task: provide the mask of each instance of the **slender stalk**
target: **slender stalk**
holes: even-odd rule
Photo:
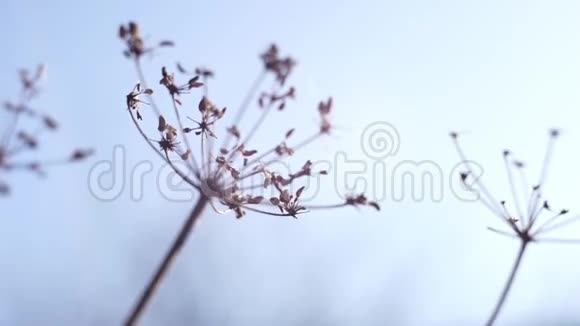
[[[501,294],[491,315],[486,323],[486,326],[492,326],[495,322],[501,310],[510,291],[517,273],[521,264],[522,259],[528,244],[528,241],[522,240],[520,248],[517,257],[515,261],[508,279]]]
[[[200,192],[200,197],[189,216],[176,236],[171,246],[145,289],[130,314],[125,323],[126,326],[136,325],[139,319],[142,315],[147,307],[148,303],[152,300],[156,290],[167,273],[173,262],[183,247],[196,222],[201,216],[204,209],[210,200]]]
[[[263,81],[266,76],[266,71],[262,71],[256,79],[252,84],[243,101],[240,107],[237,111],[237,113],[233,121],[233,125],[238,125],[243,117],[249,106],[251,101],[257,93],[259,88]],[[222,146],[223,148],[227,148],[231,139],[232,134],[228,133],[226,137]]]
[[[2,142],[0,146],[7,150],[10,146],[10,144],[16,131],[22,112],[14,112],[14,116],[5,133],[3,137]],[[19,109],[25,107],[26,103],[29,99],[26,95],[24,91],[22,92],[21,98],[16,107]]]

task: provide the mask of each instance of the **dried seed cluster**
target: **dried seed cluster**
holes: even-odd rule
[[[465,188],[478,193],[480,201],[497,217],[502,221],[506,229],[489,228],[490,230],[503,235],[519,238],[523,243],[536,242],[561,241],[566,242],[573,239],[561,239],[546,237],[546,234],[580,220],[580,216],[571,216],[567,209],[556,210],[551,207],[543,192],[545,186],[546,178],[554,144],[560,133],[555,129],[549,132],[549,141],[546,151],[540,176],[536,184],[529,185],[525,170],[526,164],[522,161],[515,158],[511,150],[504,150],[502,155],[505,164],[510,191],[512,195],[511,201],[503,199],[497,200],[478,175],[474,173],[473,166],[467,158],[458,141],[459,135],[455,132],[450,134],[458,153],[464,164],[465,171],[460,173],[460,179]]]
[[[300,170],[289,173],[281,173],[273,168],[274,164],[289,158],[297,151],[331,133],[333,128],[330,118],[332,99],[321,101],[318,106],[320,121],[319,129],[300,142],[289,145],[295,134],[295,127],[283,133],[280,141],[263,150],[253,147],[251,142],[272,112],[285,110],[296,95],[296,88],[285,86],[297,62],[289,56],[283,57],[277,45],[272,45],[260,56],[263,66],[263,71],[248,93],[247,97],[235,114],[231,124],[224,125],[227,109],[214,103],[208,96],[208,80],[214,77],[214,72],[206,68],[197,68],[191,72],[178,63],[176,69],[186,82],[178,82],[178,77],[166,67],[161,68],[160,84],[166,89],[170,98],[175,123],[170,123],[167,115],[162,114],[152,97],[154,91],[146,86],[145,80],[141,80],[127,96],[127,109],[136,127],[143,137],[185,181],[208,197],[215,211],[222,213],[231,211],[240,219],[248,210],[269,215],[295,217],[312,209],[332,208],[348,206],[368,206],[379,209],[377,202],[367,200],[364,194],[353,196],[338,204],[322,206],[311,206],[301,203],[305,187],[301,187],[295,192],[290,190],[302,179],[316,176],[327,175],[326,171],[316,170],[311,160],[306,161]],[[145,46],[136,24],[132,22],[120,27],[119,37],[126,43],[125,56],[135,60],[139,75],[143,76],[140,66],[140,59],[144,53],[152,52],[154,48]],[[142,104],[151,106],[156,117],[158,137],[150,137],[140,110]],[[241,125],[242,120],[252,118],[256,121],[245,132]],[[270,91],[259,91],[268,76],[272,77]],[[182,101],[195,96],[199,98],[196,105],[187,105]],[[188,169],[180,168],[172,162],[176,159],[183,160]],[[159,46],[174,45],[169,41],[162,41]],[[250,107],[253,102],[257,108],[251,112]],[[270,192],[270,196],[263,195],[266,190]],[[148,97],[146,101],[140,98],[144,96]]]
[[[58,122],[52,117],[31,107],[31,101],[40,93],[40,83],[45,73],[45,66],[39,65],[33,72],[25,69],[20,71],[20,78],[21,90],[19,100],[15,102],[8,101],[4,103],[4,108],[9,116],[9,123],[6,130],[2,131],[2,138],[0,144],[0,178],[8,172],[18,170],[30,171],[41,175],[45,175],[45,169],[49,166],[81,161],[91,155],[93,151],[86,149],[76,149],[66,158],[55,160],[30,160],[22,158],[25,154],[33,153],[44,143],[42,137],[48,132],[56,132],[59,127]],[[0,195],[8,195],[11,187],[4,181],[0,179]]]

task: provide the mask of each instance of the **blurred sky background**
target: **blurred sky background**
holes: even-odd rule
[[[447,133],[451,130],[465,131],[463,142],[470,157],[485,167],[485,179],[499,197],[508,195],[501,152],[507,146],[528,163],[534,179],[544,153],[548,128],[561,127],[564,135],[558,141],[546,193],[554,206],[580,211],[577,188],[580,183],[578,109],[580,105],[580,2],[576,1],[184,1],[52,1],[4,0],[0,2],[0,73],[1,100],[13,99],[18,90],[17,69],[45,63],[49,74],[35,106],[51,113],[60,120],[62,130],[46,139],[42,156],[59,156],[78,146],[92,146],[97,154],[88,163],[51,169],[45,181],[23,173],[8,176],[14,194],[0,201],[0,325],[113,325],[122,322],[193,204],[167,201],[157,192],[155,175],[146,176],[143,200],[133,201],[127,187],[118,199],[106,203],[93,197],[87,183],[90,168],[100,160],[111,160],[115,144],[124,146],[127,168],[148,159],[161,169],[159,159],[141,139],[125,112],[125,97],[137,79],[132,63],[122,56],[123,45],[117,37],[118,24],[137,20],[147,40],[172,39],[178,46],[144,59],[149,81],[159,93],[158,101],[169,109],[170,101],[157,83],[161,65],[173,67],[177,59],[190,68],[204,64],[217,72],[210,90],[214,102],[235,108],[260,69],[258,55],[272,41],[300,62],[290,83],[297,86],[297,97],[274,128],[263,129],[261,139],[269,143],[290,126],[299,124],[304,136],[317,127],[316,103],[332,94],[335,101],[333,122],[340,127],[333,136],[313,146],[292,162],[300,167],[304,158],[325,159],[343,151],[352,159],[374,162],[361,150],[360,133],[370,122],[385,121],[396,127],[400,136],[400,149],[387,166],[406,160],[436,162],[445,174],[445,182],[458,159]],[[298,220],[251,214],[240,220],[207,212],[141,322],[148,325],[479,325],[488,317],[509,271],[519,244],[485,230],[496,221],[482,205],[458,201],[446,182],[443,202],[383,199],[381,211],[346,209],[311,213]],[[580,247],[557,245],[531,246],[498,325],[580,324],[579,298]],[[322,202],[338,201],[331,178],[317,198]]]

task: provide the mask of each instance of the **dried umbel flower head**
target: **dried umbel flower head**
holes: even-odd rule
[[[232,112],[209,96],[208,80],[216,76],[212,70],[205,68],[197,68],[192,72],[177,64],[177,77],[167,66],[161,69],[160,83],[167,91],[173,113],[171,119],[159,109],[153,96],[153,90],[148,88],[140,64],[142,54],[150,51],[141,38],[135,23],[120,27],[120,36],[127,45],[126,56],[134,61],[140,81],[127,96],[127,110],[136,128],[152,149],[187,183],[199,191],[200,196],[164,258],[127,319],[125,325],[134,325],[143,312],[174,259],[186,241],[195,223],[208,204],[218,213],[232,213],[239,219],[249,211],[274,216],[296,217],[314,209],[329,209],[350,206],[369,206],[379,210],[378,204],[367,200],[365,195],[350,196],[344,201],[334,205],[312,206],[303,202],[305,186],[297,184],[309,178],[327,175],[327,171],[316,169],[311,160],[304,162],[298,171],[284,173],[274,168],[274,164],[286,160],[299,150],[313,143],[331,132],[332,126],[329,117],[332,104],[331,99],[321,102],[318,107],[321,120],[319,129],[314,131],[312,135],[298,142],[293,141],[297,129],[268,123],[268,117],[276,112],[286,111],[288,105],[296,96],[295,88],[285,86],[296,63],[291,57],[281,57],[277,46],[272,45],[261,55],[263,69],[234,114],[230,123],[225,123]],[[263,149],[253,143],[261,129],[282,130],[280,140]],[[139,109],[141,104],[148,104],[155,118],[144,118]],[[272,76],[271,87],[263,90],[262,85],[268,76]],[[185,167],[178,166],[174,160],[183,162]],[[254,111],[249,110],[255,102]],[[150,130],[157,134],[151,137]],[[146,103],[140,97],[147,97]]]
[[[501,220],[507,229],[503,230],[495,228],[489,229],[501,234],[514,236],[528,242],[552,241],[557,239],[544,237],[550,232],[561,228],[579,220],[579,216],[571,216],[567,209],[556,210],[551,207],[543,192],[554,144],[560,133],[556,128],[549,132],[549,142],[545,155],[541,172],[537,182],[532,185],[528,184],[526,173],[526,166],[524,162],[515,158],[511,150],[504,150],[502,154],[507,174],[507,179],[512,199],[496,199],[480,178],[474,173],[473,168],[464,153],[458,142],[459,137],[457,133],[450,134],[466,170],[460,173],[460,180],[466,188],[479,193],[479,200],[497,217]]]
[[[150,47],[145,46],[144,42],[141,35],[137,24],[133,22],[130,22],[126,25],[120,25],[118,35],[126,44],[126,48],[123,53],[127,58],[139,58],[143,55],[147,53],[151,53],[157,47],[170,47],[174,45],[172,41],[167,40],[161,41],[156,46]]]
[[[45,67],[40,65],[32,72],[23,68],[20,73],[21,90],[19,100],[15,102],[9,101],[4,103],[3,108],[9,116],[7,128],[3,130],[0,145],[0,178],[2,178],[7,172],[20,170],[29,171],[43,176],[48,166],[59,165],[81,161],[91,155],[92,151],[85,149],[74,149],[69,156],[54,160],[31,160],[23,157],[36,152],[40,146],[44,145],[44,138],[46,133],[55,132],[60,128],[58,122],[51,116],[32,107],[31,102],[38,94],[40,90],[40,83],[45,73]],[[8,184],[0,179],[0,196],[10,193],[10,188]]]
[[[519,239],[520,243],[520,248],[507,281],[495,307],[486,324],[487,326],[493,325],[498,316],[500,311],[504,304],[520,266],[524,253],[530,243],[544,243],[548,242],[563,243],[580,243],[580,239],[567,239],[550,236],[553,232],[580,220],[578,215],[572,216],[567,209],[555,209],[550,206],[544,194],[547,173],[555,141],[560,133],[556,128],[549,132],[549,140],[538,182],[532,185],[528,184],[525,169],[525,164],[521,161],[514,158],[511,150],[504,150],[502,154],[507,173],[507,179],[512,200],[502,199],[498,200],[482,181],[479,175],[475,174],[472,164],[467,158],[458,141],[459,135],[454,131],[451,136],[465,169],[459,176],[462,183],[468,189],[478,192],[480,202],[486,206],[503,224],[503,228],[488,227],[488,229],[498,234]]]
[[[367,200],[365,196],[349,197],[338,205],[310,206],[301,202],[301,196],[305,189],[297,184],[306,178],[324,176],[326,171],[315,170],[311,161],[304,162],[298,172],[282,173],[272,168],[274,164],[289,158],[297,151],[313,143],[331,132],[330,114],[332,105],[332,98],[321,101],[317,106],[321,126],[309,136],[298,142],[292,141],[297,133],[296,128],[281,127],[285,130],[280,136],[280,140],[272,144],[270,148],[261,149],[251,145],[262,128],[273,130],[281,128],[267,123],[268,117],[278,111],[286,111],[290,102],[296,97],[296,88],[285,86],[297,62],[289,56],[283,57],[276,45],[271,45],[261,56],[263,70],[255,83],[251,86],[246,99],[235,112],[230,124],[224,122],[230,111],[209,97],[207,81],[215,74],[207,68],[198,68],[193,71],[186,70],[181,64],[177,64],[177,75],[166,66],[161,69],[160,83],[167,91],[173,113],[171,118],[156,106],[152,91],[142,79],[127,96],[127,109],[142,136],[184,180],[207,197],[215,211],[220,213],[233,212],[239,219],[248,211],[271,215],[296,217],[312,209],[330,208],[348,206],[370,206],[378,209],[378,204]],[[131,22],[128,27],[121,27],[121,38],[127,42],[130,57],[138,63],[140,56],[148,47],[143,44],[135,24]],[[148,121],[138,122],[144,117],[138,110],[141,103],[150,104],[156,117]],[[268,76],[272,77],[270,89],[259,91]],[[179,168],[173,160],[183,160],[188,169]],[[241,123],[250,121],[253,116],[254,120],[246,130]],[[152,136],[149,131],[154,125],[159,136]],[[254,110],[250,110],[253,100],[256,104]]]

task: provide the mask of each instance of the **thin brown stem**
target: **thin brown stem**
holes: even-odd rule
[[[135,66],[136,71],[139,79],[139,82],[142,84],[143,88],[147,89],[148,88],[148,84],[143,71],[140,60],[138,58],[134,60]],[[148,99],[157,117],[161,116],[161,113],[156,103],[154,97],[149,94],[147,94]]]
[[[516,275],[519,270],[520,265],[524,254],[528,244],[528,240],[522,240],[519,251],[507,281],[491,315],[486,323],[486,326],[492,326],[495,322],[505,302],[513,284]]]
[[[184,128],[180,113],[176,103],[176,100],[174,95],[171,96],[172,103],[180,131],[180,133],[188,151],[190,152],[190,157],[185,160],[188,167],[192,170],[194,174],[200,173],[198,165],[194,155],[193,154],[193,148],[191,147],[186,133],[184,133]],[[204,164],[203,159],[201,164]]]
[[[243,117],[248,108],[251,101],[255,96],[266,75],[266,71],[262,71],[255,80],[252,84],[243,101],[233,121],[233,125],[238,125]],[[232,135],[228,133],[225,139],[222,147],[227,148],[231,139]]]
[[[196,222],[201,216],[204,209],[209,202],[209,198],[200,193],[201,196],[192,211],[174,240],[172,244],[155,273],[140,297],[137,303],[131,312],[125,323],[126,326],[136,325],[139,319],[142,315],[147,307],[148,303],[152,300],[156,290],[167,273],[173,262],[183,247]]]
[[[534,240],[539,243],[544,243],[563,244],[580,244],[580,239],[557,238],[556,238],[541,238]]]
[[[182,179],[195,188],[199,190],[199,186],[194,183],[187,175],[176,167],[171,161],[168,156],[168,153],[162,154],[149,138],[147,136],[139,124],[134,115],[132,111],[128,109],[130,115],[135,126],[142,137],[149,145],[153,150],[155,152],[160,156],[162,160],[169,164],[173,169]]]
[[[17,128],[22,112],[16,111],[15,110],[13,118],[6,131],[4,135],[2,140],[1,147],[8,149],[14,136],[16,132]],[[23,91],[18,104],[17,103],[17,108],[23,108],[29,100],[29,97],[26,96],[26,92]]]
[[[453,141],[455,148],[462,162],[461,162],[467,170],[467,171],[474,179],[475,184],[476,184],[481,192],[487,199],[485,202],[489,202],[489,206],[493,213],[509,224],[509,219],[503,214],[501,206],[499,203],[483,183],[474,171],[472,165],[465,154],[458,141],[456,136],[454,136]]]
[[[318,205],[306,206],[306,209],[311,210],[318,210],[329,209],[342,208],[348,206],[353,206],[344,202],[342,203],[326,205]]]

